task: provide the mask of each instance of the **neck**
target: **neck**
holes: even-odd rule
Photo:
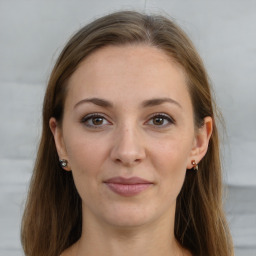
[[[127,256],[136,255],[145,256],[143,255],[152,256],[158,255],[167,256],[183,256],[187,255],[176,240],[174,234],[174,212],[172,216],[168,215],[160,217],[157,221],[153,222],[149,225],[143,225],[134,227],[118,227],[101,222],[88,212],[86,211],[83,217],[83,226],[82,235],[79,241],[73,246],[74,256],[82,256],[86,255],[89,256],[93,255],[112,256]]]

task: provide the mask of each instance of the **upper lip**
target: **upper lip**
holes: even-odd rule
[[[122,177],[114,177],[109,179],[105,181],[104,182],[104,183],[108,183],[123,184],[128,184],[126,185],[132,184],[130,185],[135,184],[150,184],[154,183],[147,180],[137,177],[126,178]]]

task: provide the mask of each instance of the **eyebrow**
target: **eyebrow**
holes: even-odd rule
[[[176,101],[170,98],[154,98],[152,99],[146,100],[142,102],[141,106],[144,107],[150,107],[160,105],[164,103],[169,103],[174,104],[181,108],[183,107]],[[107,108],[113,108],[113,104],[110,102],[104,99],[98,98],[87,98],[89,99],[84,99],[75,104],[74,108],[84,103],[92,103],[99,106]]]
[[[176,105],[181,108],[183,107],[176,101],[170,98],[156,98],[154,99],[146,100],[142,102],[142,106],[145,107],[150,107],[163,104],[164,103],[171,103]]]
[[[87,99],[84,99],[75,104],[74,108],[78,107],[77,106],[82,104],[83,103],[92,103],[99,106],[107,108],[113,108],[113,104],[110,102],[106,100],[98,98],[91,98]]]

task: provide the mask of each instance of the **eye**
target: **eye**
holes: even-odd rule
[[[175,124],[175,122],[173,118],[166,114],[162,113],[156,113],[158,114],[154,114],[147,123],[150,125],[154,126],[158,126],[160,128],[168,126],[172,124]]]
[[[85,124],[87,127],[94,128],[100,128],[105,125],[109,125],[111,124],[103,115],[96,113],[92,113],[94,114],[90,114],[82,118],[81,122]]]

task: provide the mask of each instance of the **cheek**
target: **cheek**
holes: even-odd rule
[[[77,132],[76,135],[67,139],[66,144],[66,148],[70,163],[71,168],[74,176],[96,176],[100,171],[101,165],[106,157],[107,153],[106,143],[102,141],[96,139],[91,136],[84,136],[86,135],[79,136]]]
[[[154,151],[154,156],[151,157],[154,163],[154,167],[157,171],[158,179],[165,185],[161,188],[166,189],[167,193],[172,193],[174,197],[178,194],[183,184],[186,172],[186,167],[190,152],[191,147],[190,143],[191,139],[186,139],[182,140],[178,139],[169,140],[169,142],[165,141],[157,151]]]
[[[99,143],[95,140],[91,140],[87,138],[80,138],[80,140],[75,140],[75,137],[73,140],[67,141],[67,145],[66,147],[69,159],[73,177],[75,185],[79,194],[83,201],[83,202],[87,202],[86,204],[91,201],[91,198],[95,198],[95,191],[97,191],[99,182],[101,178],[101,174],[102,164],[104,161],[106,149],[104,148],[104,144]]]
[[[162,143],[158,145],[158,150],[152,150],[153,153],[154,151],[155,157],[152,156],[152,159],[155,159],[156,164],[161,166],[161,165],[165,167],[165,171],[167,171],[167,175],[171,171],[176,172],[185,171],[186,169],[187,161],[189,157],[191,151],[192,143],[192,138],[189,138],[184,136],[183,139],[177,138],[169,138],[165,140],[162,140]],[[181,136],[176,136],[179,137]]]

